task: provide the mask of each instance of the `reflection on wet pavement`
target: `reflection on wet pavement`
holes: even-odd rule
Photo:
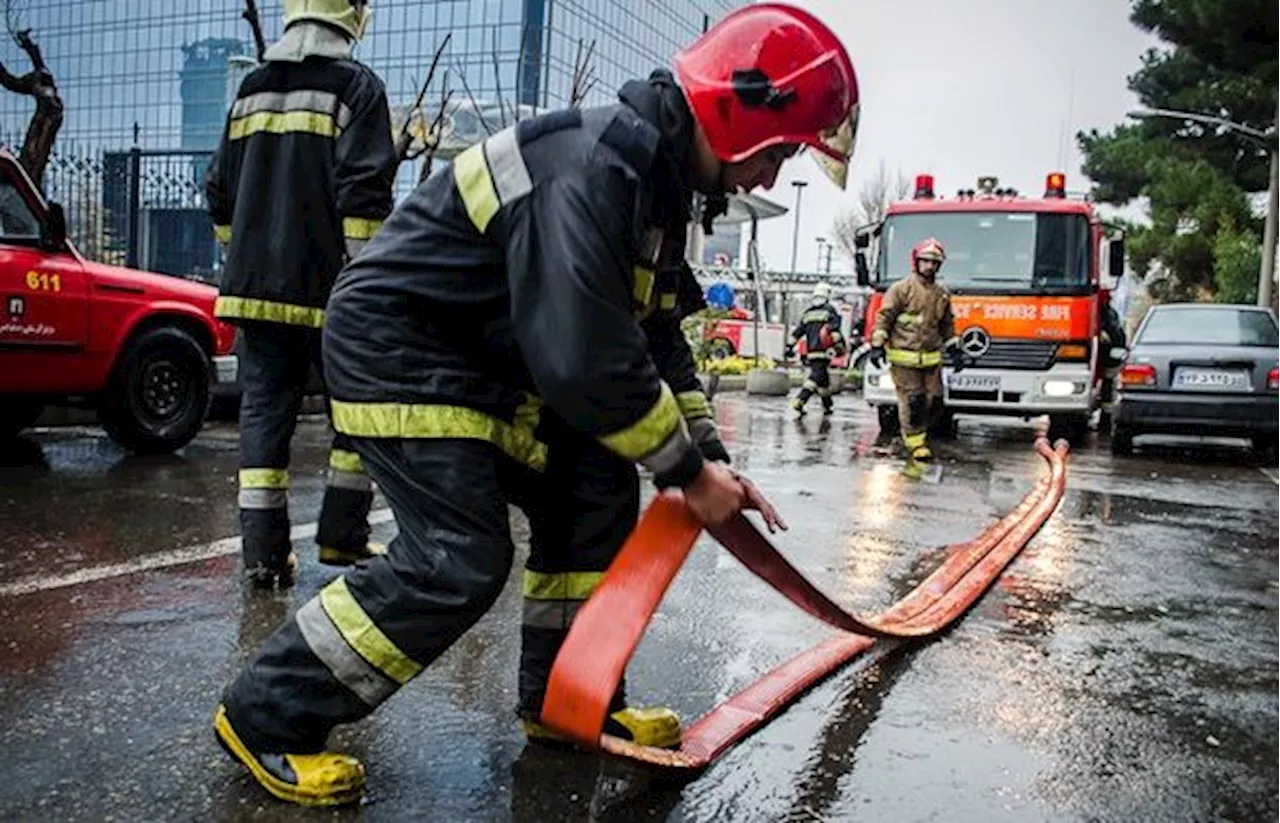
[[[1071,457],[1068,492],[1059,511],[986,596],[950,630],[928,642],[885,647],[830,679],[687,786],[581,752],[526,747],[514,723],[520,587],[510,584],[493,610],[445,656],[368,720],[336,731],[333,744],[367,761],[370,791],[361,807],[322,815],[342,820],[903,820],[995,821],[1276,819],[1277,808],[1277,497],[1275,483],[1241,449],[1157,445],[1119,462],[1093,440]],[[7,779],[0,796],[8,820],[304,820],[317,816],[270,801],[230,764],[213,743],[208,720],[222,687],[275,626],[335,574],[317,563],[310,540],[297,541],[301,576],[291,592],[247,595],[234,583],[234,554],[18,596],[0,596],[7,654],[0,657],[0,764]],[[904,479],[865,406],[843,396],[834,419],[791,421],[778,400],[721,394],[715,404],[737,467],[749,473],[793,525],[778,542],[801,570],[844,605],[871,613],[900,597],[941,562],[947,544],[969,538],[1017,503],[1041,471],[1026,425],[964,421],[957,439],[939,444],[943,481],[934,486]],[[61,574],[219,540],[235,533],[235,432],[215,425],[177,457],[133,459],[92,429],[42,430],[0,460],[0,585],[36,574]],[[639,702],[668,704],[694,718],[771,667],[829,635],[704,538],[671,588],[629,670],[628,691]],[[294,442],[294,522],[313,521],[320,502],[327,444],[323,421],[311,421]],[[518,512],[512,520],[518,540],[528,532]],[[395,524],[383,524],[373,538],[389,540]]]

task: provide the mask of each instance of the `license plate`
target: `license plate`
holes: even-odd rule
[[[1213,369],[1183,367],[1176,370],[1173,385],[1177,388],[1217,390],[1249,390],[1251,386],[1248,374],[1241,370]]]
[[[999,391],[1001,383],[998,376],[981,375],[951,374],[948,380],[948,387],[953,390],[972,391]]]

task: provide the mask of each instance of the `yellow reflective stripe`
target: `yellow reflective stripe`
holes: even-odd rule
[[[225,244],[229,243],[231,239],[231,225],[215,225],[214,228],[215,237],[218,242]]]
[[[638,265],[633,268],[633,298],[638,307],[647,307],[651,299],[653,290],[656,280],[656,272],[652,269]]]
[[[287,469],[263,468],[248,468],[239,470],[238,479],[240,489],[289,489],[289,474]]]
[[[324,309],[235,296],[219,296],[215,302],[214,313],[218,317],[275,322],[285,324],[321,328],[324,323]]]
[[[904,325],[915,325],[923,322],[923,315],[920,313],[913,313],[904,312],[899,314],[897,320]]]
[[[889,348],[887,352],[887,359],[892,364],[901,366],[921,368],[940,365],[942,361],[942,355],[940,351],[928,351],[920,352],[908,350]]]
[[[660,297],[660,308],[665,311],[673,310],[676,306],[677,302],[677,295],[674,293],[663,293]]]
[[[323,589],[320,594],[321,606],[347,643],[369,663],[394,681],[402,685],[408,682],[423,670],[422,666],[403,653],[378,627],[350,593],[344,578],[339,577]]]
[[[344,217],[342,222],[344,238],[352,240],[368,240],[374,237],[382,224],[382,220],[353,217]]]
[[[362,461],[358,453],[337,449],[331,449],[329,456],[329,466],[336,470],[354,473],[363,473],[364,469]]]
[[[695,390],[677,393],[675,396],[682,415],[687,419],[712,417],[712,407],[706,396],[702,391]]]
[[[883,346],[886,341],[888,336],[887,332],[882,329],[877,329],[873,332],[872,339],[872,346]]]
[[[923,432],[903,435],[903,441],[905,446],[910,449],[914,449],[919,447],[925,445],[927,433]]]
[[[809,323],[824,322],[828,321],[830,315],[824,310],[811,310],[802,315],[801,322],[807,324]]]
[[[483,233],[500,207],[497,193],[483,154],[482,144],[477,144],[459,154],[453,161],[453,170],[457,189],[470,218],[479,231]]]
[[[335,400],[331,403],[334,429],[351,436],[403,438],[453,438],[476,439],[491,443],[516,460],[537,470],[542,470],[546,463],[546,446],[535,439],[533,433],[539,414],[536,406],[527,403],[517,410],[514,423],[508,423],[485,413],[462,406],[427,404],[352,402]]]
[[[525,569],[523,577],[523,597],[532,600],[586,600],[598,586],[604,577],[604,572],[572,572],[550,573],[539,572]]]
[[[231,121],[228,130],[228,139],[234,141],[259,133],[285,134],[290,133],[308,133],[331,138],[338,137],[340,130],[334,118],[331,114],[309,111],[294,111],[282,112],[260,111]]]
[[[638,461],[658,449],[680,424],[681,414],[679,406],[669,386],[663,381],[659,398],[639,421],[621,430],[599,437],[600,441],[616,453],[634,461]]]

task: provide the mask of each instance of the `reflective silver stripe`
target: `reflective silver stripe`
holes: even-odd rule
[[[806,379],[802,385],[802,389],[808,390],[812,392],[815,392],[819,390],[819,387],[816,382],[810,379]]]
[[[372,492],[372,479],[366,473],[352,472],[333,468],[329,468],[327,484],[332,487],[352,490],[362,492]]]
[[[383,676],[348,645],[321,606],[318,596],[313,598],[297,610],[295,618],[299,628],[310,649],[332,673],[336,679],[352,691],[367,704],[375,707],[392,695],[399,686]]]
[[[692,444],[687,424],[682,417],[678,422],[677,427],[661,446],[639,461],[645,468],[655,474],[661,474],[675,467]]]
[[[240,508],[261,510],[287,508],[288,499],[286,489],[243,488],[238,493],[238,504]]]
[[[524,599],[522,621],[524,625],[537,628],[554,629],[567,629],[584,602],[580,600],[546,600]]]
[[[719,439],[719,434],[717,426],[711,418],[696,418],[688,422],[691,437],[694,442],[699,444]]]
[[[484,145],[484,151],[499,200],[503,206],[508,205],[513,201],[528,194],[532,189],[532,183],[518,143],[515,128],[510,127],[487,140]]]
[[[336,94],[318,90],[296,90],[287,92],[259,92],[237,100],[233,105],[231,112],[231,119],[236,120],[260,112],[274,112],[309,111],[333,115],[338,129],[345,129],[350,122],[352,115],[350,108],[339,100]]]

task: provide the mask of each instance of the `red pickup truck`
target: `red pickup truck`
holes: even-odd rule
[[[0,149],[0,439],[33,424],[47,404],[95,409],[107,434],[127,448],[138,453],[167,453],[183,447],[199,432],[208,410],[211,384],[236,380],[235,328],[216,319],[212,311],[218,290],[206,284],[84,260],[67,237],[65,214],[59,204],[46,202],[12,155]]]

